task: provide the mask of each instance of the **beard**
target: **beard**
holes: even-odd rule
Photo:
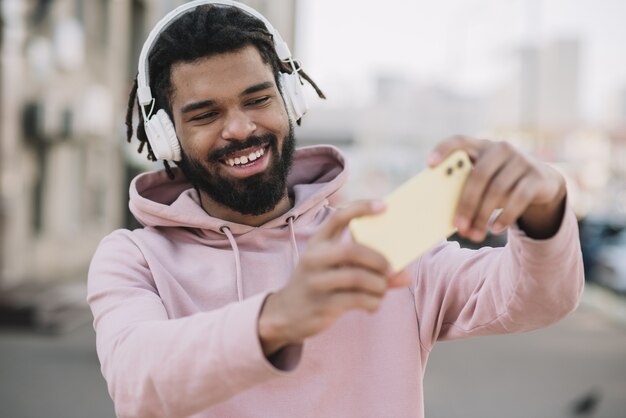
[[[202,162],[189,156],[181,149],[181,160],[178,164],[187,178],[196,189],[206,193],[210,198],[226,207],[245,215],[260,215],[273,210],[287,192],[287,178],[292,164],[295,147],[295,139],[292,125],[290,122],[288,135],[284,139],[282,147],[279,154],[277,137],[273,134],[269,133],[259,136],[251,136],[243,141],[233,142],[225,147],[215,151],[208,157],[206,163],[216,168],[210,172]],[[222,175],[222,164],[221,159],[230,154],[248,148],[268,145],[271,150],[271,160],[264,171],[242,179],[230,178]]]

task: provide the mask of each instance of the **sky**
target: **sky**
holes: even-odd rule
[[[330,98],[341,104],[346,101],[368,101],[372,92],[371,76],[381,72],[401,75],[418,82],[447,84],[468,92],[482,92],[511,74],[514,48],[526,44],[541,44],[563,38],[579,38],[582,42],[580,78],[583,113],[591,120],[601,120],[615,107],[616,91],[626,91],[626,0],[391,0],[380,1],[362,0],[298,0],[298,16],[295,51],[310,75],[324,87]]]

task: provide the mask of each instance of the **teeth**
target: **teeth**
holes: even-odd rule
[[[230,158],[225,161],[228,165],[232,167],[236,165],[241,165],[246,164],[249,162],[254,161],[264,155],[264,149],[262,148],[249,154],[249,155],[240,157]]]

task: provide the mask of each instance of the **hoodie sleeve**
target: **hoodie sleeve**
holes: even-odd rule
[[[255,385],[288,373],[272,367],[263,354],[257,331],[257,320],[267,293],[259,294],[238,303],[231,303],[219,309],[176,319],[169,319],[156,289],[150,272],[141,252],[133,242],[129,231],[117,231],[102,241],[91,263],[88,282],[88,301],[94,316],[94,326],[97,336],[97,351],[110,394],[114,401],[117,415],[121,417],[179,417],[189,415],[205,409]]]
[[[460,249],[458,243],[445,243],[423,256],[414,267],[413,291],[415,296],[421,343],[429,351],[437,340],[449,340],[481,335],[487,335],[527,331],[554,323],[576,308],[581,297],[584,281],[582,258],[575,214],[567,207],[559,232],[547,240],[533,240],[516,227],[511,228],[507,245],[502,248],[485,248],[478,250]]]

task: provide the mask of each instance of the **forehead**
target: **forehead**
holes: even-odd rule
[[[273,82],[274,78],[272,69],[269,63],[264,63],[258,50],[252,46],[247,46],[240,50],[214,55],[191,62],[182,62],[174,64],[171,71],[171,80],[173,89],[172,102],[174,107],[182,105],[186,102],[198,100],[217,100],[239,94],[249,86],[267,81]]]

